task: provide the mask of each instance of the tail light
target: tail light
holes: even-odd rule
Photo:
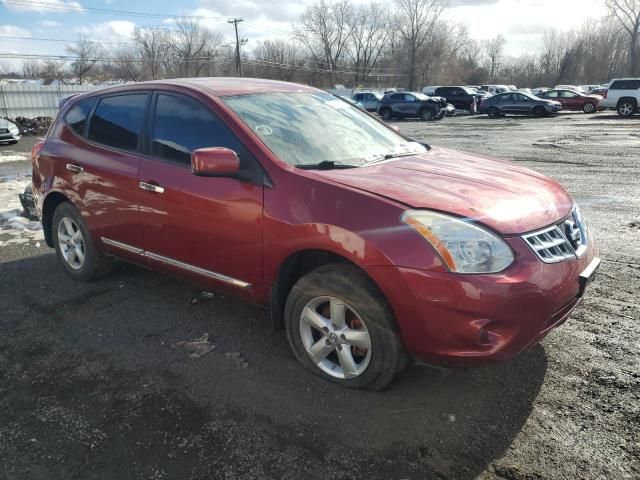
[[[608,90],[605,90],[603,93],[603,99],[607,99],[608,97]]]
[[[31,159],[32,165],[35,165],[35,163],[40,152],[44,145],[44,140],[40,139],[33,147],[31,151]]]

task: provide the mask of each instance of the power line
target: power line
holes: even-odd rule
[[[8,36],[7,36],[0,35],[0,39],[11,39],[33,41],[57,42],[66,43],[94,43],[98,44],[121,45],[136,45],[135,43],[129,42],[113,42],[109,41],[87,40],[70,40],[49,38],[35,37]]]

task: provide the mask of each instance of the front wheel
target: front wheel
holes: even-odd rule
[[[296,357],[307,369],[324,378],[346,387],[373,390],[383,390],[392,382],[397,374],[409,364],[409,359],[404,350],[389,306],[377,288],[366,275],[355,266],[336,264],[330,264],[319,268],[302,277],[293,287],[287,299],[285,310],[285,322],[288,340]]]
[[[533,115],[537,117],[542,117],[548,114],[545,108],[541,106],[536,106],[533,110]]]
[[[427,121],[431,121],[435,119],[436,116],[434,111],[428,108],[423,108],[420,112],[420,116],[421,120]]]
[[[69,276],[78,281],[88,281],[96,279],[109,272],[112,264],[111,260],[103,255],[95,246],[87,228],[78,210],[71,203],[65,202],[59,205],[54,212],[52,230],[55,249],[60,262]]]
[[[383,120],[386,121],[390,121],[392,118],[392,113],[390,109],[388,108],[383,108],[382,110],[381,108],[380,114]]]
[[[499,118],[501,115],[500,110],[496,107],[490,107],[487,112],[489,117],[492,118]]]

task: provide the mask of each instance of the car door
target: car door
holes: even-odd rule
[[[527,114],[531,112],[533,108],[534,101],[525,95],[518,93],[512,93],[511,95],[513,99],[514,113],[523,114]]]
[[[396,114],[403,116],[407,115],[408,109],[405,104],[405,97],[403,93],[393,93],[390,98],[392,111]]]
[[[582,101],[580,95],[574,92],[567,90],[563,90],[559,92],[558,99],[562,105],[563,109],[572,110],[578,110],[582,108]]]
[[[411,116],[418,116],[420,107],[421,107],[420,103],[417,98],[413,95],[406,93],[404,95],[404,106],[406,113],[406,115]]]
[[[140,217],[145,255],[158,265],[177,272],[187,274],[251,299],[261,286],[262,270],[262,237],[263,183],[264,173],[260,165],[240,141],[209,106],[190,96],[167,92],[156,92],[152,99],[147,130],[146,151],[148,156],[141,161],[138,178],[145,195],[140,204]],[[193,150],[207,147],[226,147],[236,152],[240,160],[240,174],[233,177],[196,177],[191,170],[191,154]]]
[[[63,155],[65,162],[60,162],[74,191],[73,197],[80,200],[78,205],[95,240],[101,242],[107,250],[112,250],[114,245],[127,245],[137,249],[142,244],[137,206],[140,194],[137,184],[137,174],[141,158],[139,152],[140,134],[150,96],[149,92],[137,91],[102,96],[97,99],[89,99],[71,108],[65,116],[65,123],[71,129],[61,135],[62,145],[53,146],[53,151]],[[119,254],[128,257],[133,253],[128,250],[117,249]],[[87,108],[92,111],[83,122],[83,116],[88,112]]]
[[[502,94],[498,95],[498,102],[499,100],[498,106],[503,113],[517,113],[517,105],[515,104],[514,95],[510,93],[505,93],[507,94]]]

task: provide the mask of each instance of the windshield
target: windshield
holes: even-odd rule
[[[416,142],[408,141],[358,108],[324,92],[311,93],[264,93],[227,97],[222,99],[262,141],[275,154],[282,160],[292,165],[300,166],[316,165],[322,162],[334,162],[338,164],[358,166],[366,163],[393,157],[426,152],[426,147]]]

